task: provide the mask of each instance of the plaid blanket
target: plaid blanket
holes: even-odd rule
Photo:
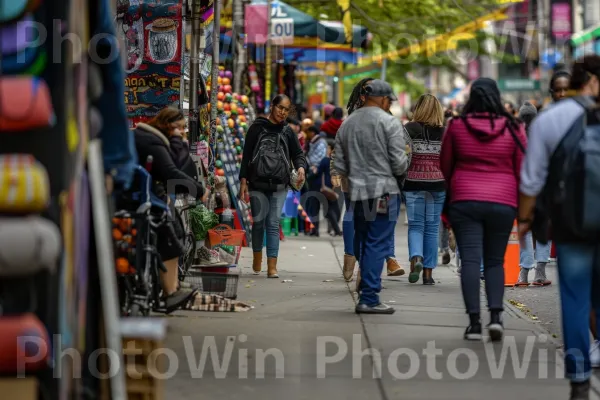
[[[238,301],[227,299],[221,296],[204,294],[199,293],[193,298],[195,299],[189,301],[184,308],[185,310],[198,311],[225,312],[244,312],[253,309],[254,307],[245,303]]]

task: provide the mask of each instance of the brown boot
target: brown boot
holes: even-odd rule
[[[353,278],[354,268],[355,270],[356,259],[354,256],[346,255],[344,255],[343,274],[343,276],[346,282],[351,282]]]
[[[430,268],[424,268],[423,271],[423,284],[426,285],[431,285],[429,286],[435,285],[435,281],[432,276],[432,269]]]
[[[277,258],[273,258],[269,257],[267,259],[267,268],[268,266],[267,277],[270,278],[279,278],[279,276],[277,270]]]
[[[387,270],[387,275],[390,276],[401,276],[405,274],[405,270],[403,269],[395,258],[389,258],[386,260]]]
[[[253,255],[253,262],[252,266],[254,274],[256,275],[260,274],[261,270],[262,258],[262,251],[260,252],[254,252]]]

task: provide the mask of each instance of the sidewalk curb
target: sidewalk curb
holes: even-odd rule
[[[528,320],[520,310],[514,306],[505,298],[504,303],[506,309],[513,317],[528,321],[532,327],[532,332],[539,336],[544,334],[547,338],[547,341],[557,347],[557,352],[563,356],[556,362],[559,362],[564,371],[564,358],[563,341],[553,337],[552,334],[538,323]],[[590,379],[590,383],[592,391],[590,399],[593,400],[600,400],[600,378],[596,377],[593,373]],[[453,265],[452,270],[459,276],[457,267]],[[482,281],[482,287],[484,284]]]

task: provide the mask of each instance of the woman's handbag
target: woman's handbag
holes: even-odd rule
[[[322,185],[320,191],[326,198],[329,201],[337,201],[339,196],[338,195],[334,190],[330,188],[325,185],[325,178],[323,174],[322,179]]]

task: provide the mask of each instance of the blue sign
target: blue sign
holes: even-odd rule
[[[542,53],[540,59],[540,63],[545,70],[552,70],[558,63],[562,61],[563,57],[562,53],[553,49],[549,49]]]

